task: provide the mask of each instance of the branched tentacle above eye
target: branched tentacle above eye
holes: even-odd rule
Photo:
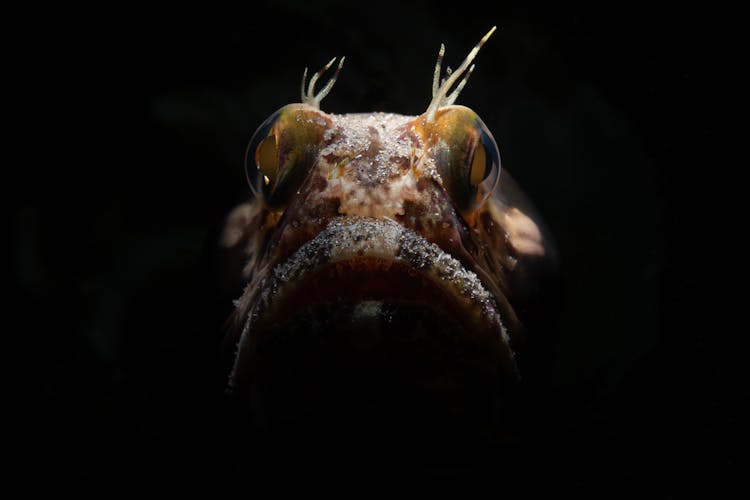
[[[309,105],[317,109],[320,109],[320,103],[329,93],[333,87],[337,79],[346,57],[341,57],[337,68],[333,76],[319,92],[315,95],[315,85],[317,81],[335,62],[336,58],[334,57],[323,67],[312,76],[306,89],[307,68],[305,68],[301,85],[301,95],[302,103]]]
[[[445,51],[445,45],[441,44],[436,63],[435,68],[433,79],[432,92],[432,97],[434,98],[437,96],[441,82],[440,83],[441,71],[442,63]]]
[[[459,84],[450,95],[446,97],[444,102],[444,106],[448,106],[454,104],[458,96],[466,84],[474,69],[476,65],[471,65],[468,70],[466,74]]]
[[[439,108],[453,104],[464,87],[474,68],[471,64],[481,48],[494,32],[497,26],[493,26],[483,38],[477,43],[457,69],[452,72],[448,69],[446,78],[439,84],[440,80],[442,63],[445,51],[444,45],[442,43],[438,56],[433,77],[432,94],[433,98],[427,109],[425,116],[426,123],[433,121]],[[461,81],[452,93],[448,95],[449,90],[464,73],[466,73]]]

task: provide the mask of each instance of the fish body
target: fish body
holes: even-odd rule
[[[474,110],[453,104],[457,93],[445,96],[462,72],[470,71],[467,61],[440,84],[440,51],[431,106],[419,117],[387,113],[331,114],[319,110],[320,94],[314,94],[315,74],[300,104],[286,105],[271,115],[258,129],[248,145],[246,171],[254,197],[230,214],[222,238],[223,246],[242,252],[244,292],[237,301],[226,343],[234,350],[229,385],[233,393],[248,401],[259,419],[269,422],[292,419],[334,420],[353,405],[370,419],[423,422],[425,417],[454,426],[454,417],[438,418],[437,414],[487,414],[522,375],[517,354],[524,344],[524,316],[537,291],[541,275],[555,258],[551,240],[539,217],[501,164],[497,142]],[[394,406],[402,409],[399,417],[385,416]]]

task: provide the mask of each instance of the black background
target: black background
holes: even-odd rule
[[[503,161],[545,216],[559,244],[563,283],[560,333],[552,339],[551,385],[523,455],[522,498],[547,498],[565,495],[605,498],[738,498],[747,484],[746,375],[735,316],[744,299],[726,286],[742,266],[734,217],[741,188],[732,180],[739,163],[724,154],[726,116],[735,114],[727,94],[732,79],[722,58],[731,50],[729,14],[693,7],[624,3],[595,8],[565,2],[550,8],[535,2],[458,3],[310,2],[287,1],[254,6],[172,4],[103,6],[28,4],[4,15],[8,93],[5,101],[8,149],[4,198],[8,205],[12,338],[21,340],[25,368],[11,382],[23,392],[17,460],[36,486],[104,495],[197,492],[209,497],[227,494],[241,483],[250,495],[259,481],[248,457],[255,451],[238,445],[235,419],[223,393],[225,374],[218,354],[223,320],[231,309],[231,294],[221,287],[220,270],[213,260],[214,240],[224,214],[248,196],[241,159],[251,132],[276,108],[297,100],[303,67],[317,68],[334,55],[348,56],[338,84],[321,108],[331,113],[386,111],[419,115],[428,105],[434,59],[441,41],[447,45],[446,63],[455,66],[493,23],[499,29],[477,58],[477,69],[459,101],[479,112],[498,140]],[[331,486],[341,479],[333,472],[320,483]],[[487,471],[502,484],[504,471]]]

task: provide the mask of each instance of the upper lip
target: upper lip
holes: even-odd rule
[[[347,265],[353,272],[369,265],[384,266],[393,265],[406,270],[417,280],[428,283],[432,297],[440,296],[461,312],[461,321],[468,324],[466,329],[479,342],[496,353],[501,363],[515,376],[516,367],[508,336],[497,309],[495,301],[475,273],[464,268],[459,261],[421,236],[392,220],[363,217],[343,217],[333,221],[314,238],[303,245],[288,259],[274,268],[260,285],[256,299],[247,318],[238,346],[233,379],[241,357],[252,350],[262,324],[268,322],[268,318],[283,318],[293,312],[288,310],[292,296],[306,283],[319,277],[322,270],[335,266]],[[398,288],[398,283],[389,284],[395,297],[407,293]],[[383,281],[388,280],[388,273],[384,272]],[[346,297],[346,290],[342,290],[342,296]],[[360,264],[366,261],[371,264]]]

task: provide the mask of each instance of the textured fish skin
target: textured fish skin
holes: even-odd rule
[[[435,139],[423,131],[421,117],[380,113],[345,115],[333,115],[302,106],[296,122],[304,121],[323,127],[322,142],[308,173],[283,211],[266,207],[259,197],[237,208],[229,218],[223,237],[224,245],[242,250],[246,263],[241,276],[247,287],[237,302],[228,343],[237,349],[230,381],[230,387],[241,387],[248,359],[255,357],[256,345],[273,331],[278,331],[293,313],[287,300],[299,283],[312,280],[328,267],[348,262],[350,272],[364,274],[368,265],[377,271],[375,278],[392,285],[393,299],[400,300],[398,290],[404,282],[393,281],[384,263],[397,263],[442,293],[465,317],[474,317],[472,328],[465,329],[489,352],[495,353],[497,363],[510,378],[520,377],[514,352],[522,343],[523,324],[514,305],[524,303],[535,287],[535,276],[555,257],[543,226],[506,171],[501,172],[498,185],[482,205],[466,215],[455,206],[437,165]],[[325,300],[340,303],[374,300],[389,301],[387,292],[370,295],[341,288]]]
[[[312,87],[320,72],[314,76],[302,102],[281,108],[260,126],[248,147],[246,168],[254,197],[230,213],[220,242],[243,263],[236,280],[245,286],[230,320],[225,343],[232,356],[229,391],[250,408],[256,422],[277,430],[304,429],[303,434],[365,437],[355,429],[378,427],[382,431],[365,438],[373,446],[388,442],[431,442],[436,438],[465,442],[502,430],[512,430],[512,406],[524,366],[518,363],[526,341],[526,324],[533,324],[544,276],[555,267],[556,256],[551,238],[533,207],[500,163],[498,148],[490,131],[473,110],[452,104],[456,96],[438,84],[442,49],[436,70],[433,102],[425,113],[416,117],[387,113],[331,114],[321,111]],[[470,72],[469,63],[489,32],[458,70]],[[446,85],[458,80],[455,72]]]

